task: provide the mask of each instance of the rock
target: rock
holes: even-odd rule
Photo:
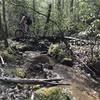
[[[48,54],[52,56],[53,59],[54,57],[55,62],[57,62],[65,65],[72,66],[73,64],[73,59],[71,58],[73,58],[70,51],[68,50],[67,49],[65,44],[63,43],[57,43],[55,44],[51,44],[50,48],[49,46]]]
[[[44,72],[42,64],[31,64],[26,70],[27,74],[26,72],[26,77],[30,77],[39,78],[46,78],[46,73]]]
[[[24,59],[30,61],[28,60],[35,59],[33,58],[40,55],[40,52],[29,51],[25,51],[23,54],[23,57]]]
[[[44,67],[45,68],[50,70],[54,70],[53,69],[54,66],[50,64],[47,64],[47,63],[43,65]]]

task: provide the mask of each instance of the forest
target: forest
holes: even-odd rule
[[[100,100],[100,0],[0,0],[0,100]]]

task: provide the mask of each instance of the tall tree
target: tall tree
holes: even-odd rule
[[[33,11],[33,23],[34,27],[33,25],[34,29],[34,34],[35,32],[35,28],[36,20],[36,16],[35,18],[36,14],[35,11]],[[33,6],[33,9],[35,10],[36,9],[35,4],[35,0],[33,0],[33,4],[32,2]]]
[[[2,35],[2,27],[1,16],[1,11],[0,14],[0,39]]]
[[[51,12],[52,8],[52,4],[50,2],[48,5],[48,12],[46,21],[44,29],[44,34],[43,35],[45,36],[47,34],[49,21],[50,21]]]
[[[7,42],[8,34],[7,24],[6,17],[6,9],[5,0],[2,0],[2,6],[3,16],[4,28],[4,35],[3,35],[5,47],[8,47],[8,40]]]
[[[58,0],[57,3],[57,10],[58,14],[57,12],[58,16],[57,14],[58,22],[57,20],[58,24],[59,28],[60,26],[61,32],[63,27],[62,25],[63,23],[62,24],[63,16],[63,11],[62,7],[63,9],[62,4],[62,0]],[[62,34],[61,33],[61,35],[62,35]]]
[[[0,13],[0,31],[1,29],[1,11]]]
[[[70,12],[72,12],[73,14],[73,12],[74,0],[71,0],[70,5]]]

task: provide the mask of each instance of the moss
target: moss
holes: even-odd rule
[[[15,47],[16,49],[22,52],[29,51],[33,49],[32,46],[28,44],[29,45],[23,44],[17,44]]]
[[[14,54],[14,51],[9,47],[6,49],[9,54]]]
[[[55,43],[57,44],[51,44],[48,51],[48,54],[55,54],[60,52],[60,47],[59,43]]]
[[[35,92],[35,100],[67,100],[67,96],[66,98],[65,94],[63,94],[61,89],[57,87],[52,87],[48,88],[44,88],[40,89]]]
[[[1,55],[2,55],[3,59],[6,61],[15,62],[16,61],[16,57],[13,53],[12,55],[13,51],[11,51],[8,47],[7,49],[3,51]]]
[[[67,57],[63,58],[63,61],[72,61],[72,58],[70,57]]]
[[[69,55],[67,58],[67,56],[61,60],[61,63],[65,65],[70,66],[72,67],[73,65],[73,60]]]
[[[61,63],[65,65],[72,66],[73,64],[72,65],[73,61],[73,60],[71,56],[72,56],[68,50],[66,50],[66,46],[62,44],[57,43],[55,44],[51,44],[48,51],[48,54],[50,54],[54,57],[55,61]],[[65,47],[64,48],[64,46],[65,46]]]
[[[40,89],[40,85],[33,85],[33,89],[35,90]]]
[[[16,47],[16,49],[22,49],[26,47],[26,45],[24,44],[17,44]]]
[[[18,77],[24,78],[26,74],[26,73],[25,69],[21,68],[16,68],[12,70],[12,74]]]

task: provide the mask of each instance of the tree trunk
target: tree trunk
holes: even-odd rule
[[[1,12],[0,14],[0,40],[2,37],[2,28],[1,17]]]
[[[66,8],[65,7],[64,4],[64,0],[62,0],[62,9]]]
[[[48,13],[45,26],[44,29],[44,35],[42,36],[46,36],[48,30],[48,26],[50,19],[51,14],[52,4],[49,4],[48,11]]]
[[[35,25],[35,12],[34,10],[33,12],[33,21]],[[35,0],[33,0],[33,9],[35,10]]]
[[[1,16],[1,12],[0,15],[0,40],[2,40],[3,34],[4,33],[3,30],[2,21]]]
[[[0,38],[2,41],[3,31],[2,21],[1,14],[1,9],[0,12]],[[1,3],[0,1],[0,5],[1,7]]]
[[[2,23],[1,20],[1,11],[0,13],[0,32],[1,30]]]
[[[1,36],[2,27],[1,16],[1,11],[0,13],[0,34]]]
[[[7,42],[8,34],[7,24],[6,17],[6,11],[5,4],[5,0],[2,0],[3,6],[2,4],[3,16],[4,28],[4,37],[3,35],[5,47],[8,47],[8,40]]]
[[[33,13],[33,30],[34,34],[38,33],[36,31],[36,14],[34,10],[36,9],[35,2],[35,0],[32,1],[33,10],[34,8]]]
[[[57,7],[58,13],[57,18],[58,16],[58,21],[57,22],[60,29],[61,30],[59,35],[63,38],[63,13],[62,4],[62,0],[58,0],[57,3]]]
[[[70,12],[74,13],[73,12],[73,10],[74,0],[71,0],[70,5]]]

